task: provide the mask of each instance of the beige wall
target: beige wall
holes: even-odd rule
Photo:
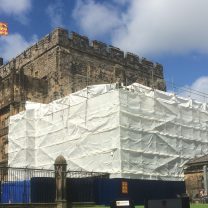
[[[189,173],[185,174],[185,179],[186,189],[188,194],[190,198],[193,198],[197,196],[198,193],[199,195],[200,190],[202,190],[204,188],[203,183],[203,172],[197,172],[193,173]]]

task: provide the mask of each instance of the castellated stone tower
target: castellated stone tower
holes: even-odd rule
[[[34,45],[29,48],[6,64],[4,66],[2,58],[0,58],[0,165],[7,165],[7,147],[8,141],[7,137],[8,131],[8,122],[9,116],[24,110],[25,101],[30,100],[35,102],[48,103],[53,100],[84,88],[89,85],[107,83],[121,82],[126,85],[136,82],[158,89],[165,91],[166,87],[164,81],[162,65],[149,61],[144,58],[140,58],[136,55],[129,53],[124,54],[120,49],[110,46],[98,41],[94,41],[90,42],[87,37],[78,34],[73,32],[69,35],[67,30],[61,28],[57,28]]]

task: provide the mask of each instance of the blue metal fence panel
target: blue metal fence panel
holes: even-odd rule
[[[51,203],[55,202],[56,194],[56,189],[55,178],[45,177],[35,177],[31,178],[31,202],[34,203]]]
[[[180,194],[185,193],[185,183],[182,181],[159,181],[147,180],[125,179],[92,178],[87,178],[75,179],[67,179],[67,201],[93,201],[97,204],[101,204],[108,205],[113,201],[117,199],[125,199],[127,198],[131,200],[136,204],[144,204],[145,200],[153,199],[174,198]],[[11,182],[1,182],[1,203],[28,203],[33,202],[40,203],[53,202],[55,201],[56,189],[55,179],[47,177],[34,177],[30,180]],[[121,194],[121,187],[122,181],[128,182],[128,194]]]
[[[29,203],[30,201],[30,182],[29,180],[25,181],[27,180],[23,181],[7,182],[5,182],[1,183],[1,203]]]
[[[96,179],[95,185],[97,194],[96,195],[96,204],[101,204],[108,205],[113,201],[117,199],[128,199],[132,200],[135,204],[144,204],[145,200],[152,199],[175,198],[179,195],[183,193],[185,193],[185,182],[183,181],[158,181],[150,180],[128,179],[104,179],[100,178],[102,179]],[[128,183],[128,194],[122,194],[121,191],[121,182],[123,181],[127,181]]]

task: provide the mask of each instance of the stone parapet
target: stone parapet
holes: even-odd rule
[[[0,63],[0,77],[4,77],[8,75],[14,67],[18,69],[39,56],[52,48],[57,45],[62,46],[66,48],[73,48],[89,54],[105,58],[110,61],[118,63],[122,65],[127,66],[133,67],[136,69],[140,67],[141,65],[147,69],[145,70],[154,70],[154,74],[159,77],[163,78],[163,68],[161,64],[155,63],[142,57],[136,55],[128,52],[126,53],[118,48],[106,44],[96,40],[90,41],[87,37],[71,31],[70,36],[67,30],[60,28],[54,29],[54,31],[47,35],[35,44],[27,49],[22,53],[15,58],[10,61],[6,64],[1,66]]]
[[[54,31],[47,35],[35,44],[28,48],[23,52],[13,59],[6,64],[1,66],[0,64],[0,77],[3,78],[9,75],[10,74],[12,69],[19,69],[36,58],[40,56],[44,53],[57,45],[62,45],[67,42],[68,37],[68,33],[66,30],[59,28],[58,28],[54,30]]]

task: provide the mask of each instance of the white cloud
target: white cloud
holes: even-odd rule
[[[31,8],[31,0],[14,0],[16,1],[12,0],[0,0],[0,11],[6,14],[11,14],[18,15],[23,13],[27,11]]]
[[[31,8],[32,4],[31,5],[31,0],[0,0],[0,13],[2,13],[7,15],[11,15],[15,16],[16,20],[17,20],[23,24],[29,23],[28,22],[28,20],[25,15]]]
[[[73,17],[78,23],[83,31],[92,37],[100,36],[104,36],[104,35],[109,33],[116,28],[120,26],[121,22],[121,19],[119,14],[116,8],[115,9],[112,5],[105,3],[100,3],[93,0],[79,0],[73,12]]]
[[[208,76],[202,76],[196,80],[189,86],[185,86],[179,89],[179,93],[181,96],[190,97],[199,101],[206,102],[208,102]]]
[[[56,1],[55,3],[51,4],[47,7],[46,12],[48,14],[51,24],[52,27],[60,27],[64,25],[63,22],[63,17],[62,17],[64,9],[63,8],[63,2],[61,1]]]
[[[208,6],[208,0],[202,0],[199,1],[195,0],[135,0],[127,1],[123,0],[122,3],[126,5],[126,10],[118,6],[114,7],[116,0],[110,5],[106,3],[98,3],[98,1],[92,0],[81,0],[77,5],[74,11],[74,16],[76,21],[86,34],[97,36],[101,34],[111,34],[111,38],[112,44],[126,50],[138,53],[144,55],[175,53],[189,53],[193,51],[201,53],[208,52],[208,29],[207,24],[208,14],[207,10]]]
[[[0,53],[2,57],[3,57],[5,61],[7,61],[15,57],[19,54],[23,52],[26,48],[30,46],[36,42],[37,42],[37,36],[35,35],[28,41],[23,38],[19,33],[15,33],[4,37],[1,37],[0,42]]]

